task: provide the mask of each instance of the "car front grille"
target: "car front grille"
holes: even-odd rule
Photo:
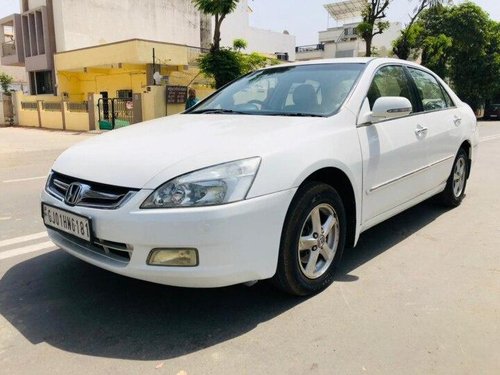
[[[49,194],[71,206],[78,206],[105,209],[115,209],[119,207],[134,195],[139,190],[130,188],[103,184],[79,179],[65,175],[56,172],[52,172],[46,185],[46,189]],[[75,194],[67,194],[71,186],[75,186],[74,190]]]
[[[76,237],[60,231],[51,231],[57,242],[60,242],[63,247],[66,247],[83,255],[92,257],[92,258],[107,262],[115,266],[122,267],[126,266],[130,261],[133,251],[133,246],[127,244],[104,240],[95,238],[92,243],[88,242]]]

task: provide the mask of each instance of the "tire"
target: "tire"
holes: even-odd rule
[[[346,216],[343,202],[336,190],[327,184],[316,182],[311,182],[300,188],[289,207],[282,232],[277,269],[272,281],[275,286],[283,291],[296,296],[305,296],[320,292],[329,286],[334,280],[334,274],[340,262],[346,241]]]
[[[458,152],[454,162],[451,173],[447,181],[444,191],[439,195],[439,199],[442,204],[448,207],[456,207],[460,205],[465,196],[465,192],[470,165],[466,151],[462,147]]]

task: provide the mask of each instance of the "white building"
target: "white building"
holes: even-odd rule
[[[363,0],[348,0],[324,5],[331,18],[337,22],[337,26],[319,32],[318,44],[305,46],[300,46],[296,47],[296,60],[301,61],[315,59],[323,59],[339,57],[356,57],[365,55],[366,43],[356,32],[356,28],[361,21],[361,12],[362,8],[367,2]],[[402,27],[401,23],[397,22],[391,22],[389,28],[382,33],[374,36],[372,43],[372,47],[378,56],[387,57],[392,50],[392,41],[396,39],[400,34]]]
[[[295,61],[295,36],[289,34],[285,32],[282,33],[268,30],[260,29],[250,26],[249,21],[249,14],[251,10],[248,5],[248,0],[240,0],[235,11],[226,18],[223,22],[221,30],[221,34],[222,38],[221,43],[225,46],[231,46],[234,39],[240,38],[246,40],[248,44],[247,52],[259,52],[271,55],[276,54],[287,54],[290,61]]]
[[[211,27],[209,18],[201,14],[194,6],[191,0],[108,0],[104,1],[60,0],[20,0],[20,14],[14,14],[0,20],[0,38],[3,40],[1,62],[5,65],[25,66],[29,76],[31,94],[50,94],[57,93],[58,81],[54,56],[78,50],[95,48],[95,66],[87,63],[80,68],[96,67],[100,69],[126,66],[133,70],[135,65],[148,63],[164,65],[171,70],[180,69],[191,61],[202,46],[202,40],[210,40]],[[270,55],[278,54],[288,56],[293,61],[295,53],[295,37],[283,33],[252,28],[249,24],[248,0],[241,0],[236,10],[226,17],[222,26],[222,45],[231,46],[234,39],[241,38],[248,42],[247,52],[258,52]],[[177,46],[187,49],[188,58],[179,58],[179,52],[172,52]],[[141,47],[133,48],[119,48],[132,41],[138,41]],[[5,34],[12,32],[12,40],[5,40]],[[105,50],[107,56],[102,56],[103,46],[114,46]],[[154,47],[158,53],[153,63],[152,51]],[[148,72],[148,84],[152,80]],[[160,46],[169,44],[170,48]]]
[[[139,39],[164,42],[200,47],[200,14],[190,0],[151,0],[145,1],[125,0],[90,1],[72,0],[53,0],[54,16],[54,26],[56,38],[56,51],[61,52],[132,39]],[[234,39],[241,38],[248,42],[247,52],[259,52],[267,54],[282,52],[294,57],[295,37],[278,32],[254,28],[249,25],[249,11],[248,0],[241,0],[234,12],[227,16],[222,25],[222,46],[231,46]],[[30,5],[44,4],[47,0],[30,0]]]

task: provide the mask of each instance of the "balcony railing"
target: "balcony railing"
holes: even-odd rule
[[[297,46],[295,49],[296,53],[300,53],[318,51],[324,51],[325,45],[320,43],[320,44],[311,45],[301,46]]]
[[[10,41],[2,43],[2,57],[11,56],[16,54],[16,46],[15,41]]]

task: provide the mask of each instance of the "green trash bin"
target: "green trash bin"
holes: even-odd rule
[[[115,119],[115,129],[121,128],[127,126],[131,125],[130,124],[128,121],[119,119]]]
[[[108,120],[99,120],[99,128],[102,130],[111,130],[113,129],[112,122]]]

